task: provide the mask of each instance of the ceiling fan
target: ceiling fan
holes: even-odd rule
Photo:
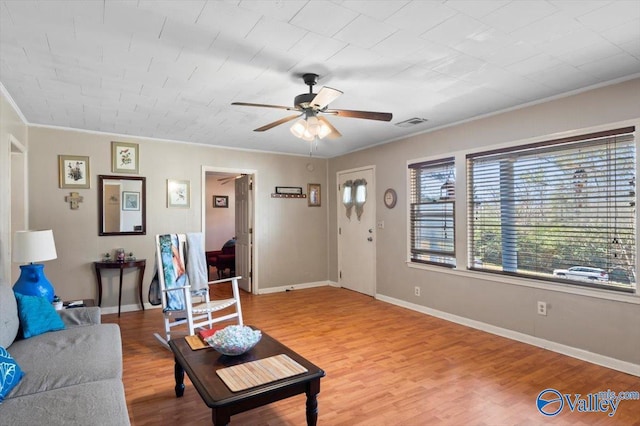
[[[221,185],[224,185],[228,183],[241,177],[246,176],[246,174],[242,174],[238,175],[234,175],[221,178],[217,179],[217,181],[221,182]]]
[[[259,133],[296,119],[300,118],[290,129],[295,136],[310,142],[317,138],[321,139],[327,137],[334,139],[342,135],[323,115],[333,115],[341,117],[355,118],[384,121],[391,121],[392,113],[335,109],[328,109],[328,105],[343,93],[339,90],[324,86],[317,94],[313,93],[313,86],[317,84],[319,75],[311,73],[307,73],[302,75],[305,84],[309,86],[309,93],[300,94],[294,98],[294,106],[290,107],[277,105],[261,104],[241,102],[233,102],[232,105],[273,108],[298,112],[253,130]]]

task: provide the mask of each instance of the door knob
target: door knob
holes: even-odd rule
[[[373,233],[373,229],[371,227],[368,231],[369,233]]]
[[[371,241],[372,243],[373,239],[372,237],[368,237],[367,239],[370,243]]]

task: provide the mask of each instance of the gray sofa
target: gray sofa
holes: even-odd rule
[[[0,405],[0,426],[45,425],[130,425],[122,379],[122,346],[119,327],[115,324],[100,324],[100,307],[66,309],[59,312],[66,326],[64,330],[49,332],[25,339],[17,336],[19,324],[16,299],[10,286],[0,282],[0,346],[4,347],[15,360],[25,374]]]

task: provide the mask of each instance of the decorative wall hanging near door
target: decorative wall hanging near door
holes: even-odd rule
[[[346,215],[350,220],[351,215],[351,211],[354,204],[353,195],[353,180],[348,180],[343,184],[343,188],[342,201],[346,209]]]
[[[354,190],[355,194],[355,198],[354,202],[356,209],[356,214],[359,221],[363,212],[363,207],[366,202],[367,198],[367,194],[366,187],[367,183],[365,179],[356,179],[353,183]]]
[[[355,181],[349,180],[343,184],[343,189],[342,202],[346,209],[346,215],[350,220],[352,207],[355,205],[357,217],[359,221],[363,212],[363,207],[367,199],[366,187],[367,183],[365,179],[356,179]]]

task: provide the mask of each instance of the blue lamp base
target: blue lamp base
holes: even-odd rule
[[[20,265],[21,275],[14,285],[13,290],[18,293],[25,295],[45,297],[49,302],[52,302],[55,294],[54,288],[44,274],[44,264],[33,264]]]

